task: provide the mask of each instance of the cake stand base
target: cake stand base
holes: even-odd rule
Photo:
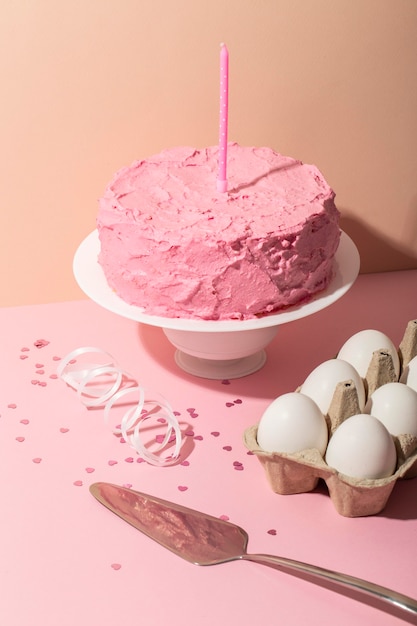
[[[197,377],[218,380],[223,380],[239,378],[252,374],[262,368],[266,361],[266,354],[265,350],[261,350],[251,355],[241,358],[221,360],[213,359],[205,359],[190,355],[180,350],[176,350],[175,355],[175,361],[182,370]]]

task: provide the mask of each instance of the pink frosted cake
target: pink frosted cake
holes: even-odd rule
[[[174,148],[120,170],[109,185],[100,201],[97,222],[100,244],[99,260],[108,283],[123,300],[143,308],[144,313],[161,316],[216,320],[253,318],[305,301],[327,286],[332,276],[333,260],[340,238],[339,213],[334,203],[334,193],[316,167],[279,154],[268,148],[253,148],[228,144],[228,191],[222,194],[216,190],[218,147],[199,150],[187,147]]]

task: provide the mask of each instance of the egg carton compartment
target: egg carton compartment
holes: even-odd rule
[[[282,453],[267,453],[259,448],[256,437],[257,431],[257,424],[245,430],[244,441],[247,448],[257,456],[264,469],[272,490],[276,493],[283,495],[306,493],[314,490],[317,486],[320,479],[324,480],[333,504],[340,515],[348,517],[354,517],[374,515],[382,511],[385,507],[397,480],[401,478],[414,478],[417,474],[417,450],[400,464],[395,473],[387,478],[374,480],[360,480],[343,475],[327,465],[318,451],[314,449],[305,450],[301,452],[292,454]],[[414,438],[414,447],[417,448],[417,439]]]
[[[355,517],[376,515],[384,509],[397,480],[417,477],[417,438],[411,435],[399,435],[393,437],[397,452],[397,466],[395,472],[389,477],[378,479],[358,479],[344,475],[327,465],[319,451],[314,448],[295,453],[266,452],[260,448],[257,442],[258,423],[244,430],[244,443],[248,450],[256,455],[262,466],[272,490],[277,494],[286,495],[312,492],[321,480],[325,482],[334,507],[339,514],[346,517]],[[337,384],[326,419],[330,438],[338,426],[346,419],[360,412],[357,393],[353,381],[345,381]],[[398,381],[391,355],[383,350],[374,352],[364,381],[368,396],[381,386],[388,383]],[[402,371],[417,354],[417,320],[412,320],[408,324],[402,341],[398,350]]]

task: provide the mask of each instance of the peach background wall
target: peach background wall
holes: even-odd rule
[[[417,6],[416,0],[97,0],[0,0],[0,134],[0,252],[1,276],[0,305],[11,305],[83,298],[72,276],[72,258],[77,245],[95,226],[97,200],[116,168],[176,144],[203,146],[217,143],[218,111],[218,55],[220,41],[227,42],[230,53],[230,139],[246,145],[268,145],[279,151],[318,165],[336,192],[344,229],[355,239],[362,257],[362,273],[417,267]]]

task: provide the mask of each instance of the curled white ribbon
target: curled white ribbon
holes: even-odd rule
[[[174,463],[179,457],[182,441],[181,430],[170,403],[161,395],[153,393],[151,397],[147,397],[145,389],[137,384],[131,376],[119,367],[110,354],[98,348],[90,347],[80,347],[71,352],[60,361],[57,370],[58,376],[75,391],[83,404],[88,407],[104,407],[104,421],[109,422],[111,409],[116,405],[121,403],[129,405],[122,418],[120,426],[113,429],[114,434],[121,434],[126,442],[148,463],[159,466],[166,466]],[[159,430],[163,425],[167,427],[164,436],[156,440],[158,444],[153,451],[144,443],[141,431],[146,425],[151,429],[152,419],[157,421]],[[163,456],[164,448],[175,441],[173,452]],[[81,363],[87,354],[89,358],[94,354],[94,362]]]

